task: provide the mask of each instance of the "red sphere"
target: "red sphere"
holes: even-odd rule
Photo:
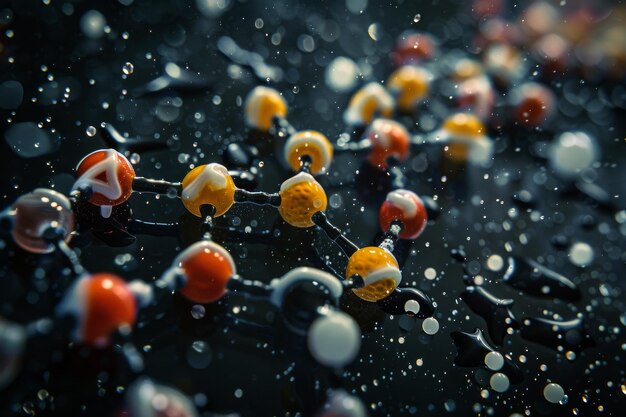
[[[66,294],[58,309],[58,314],[73,314],[77,320],[77,327],[74,336],[76,340],[91,345],[101,346],[107,344],[112,333],[121,326],[132,326],[136,319],[136,301],[133,293],[125,281],[116,275],[105,273],[82,276]]]
[[[408,190],[399,189],[389,193],[380,208],[379,213],[379,220],[380,226],[383,231],[389,230],[391,223],[395,220],[402,222],[403,227],[399,237],[403,239],[416,239],[423,231],[427,222],[427,213],[424,205],[421,199],[414,193]]]
[[[113,206],[118,205],[128,200],[132,193],[132,186],[135,175],[134,169],[126,157],[120,153],[112,149],[104,149],[95,151],[83,158],[79,163],[76,169],[78,178],[74,187],[87,186],[91,187],[93,193],[88,202],[98,206]]]
[[[553,112],[555,104],[555,100],[552,92],[546,87],[540,84],[532,82],[528,82],[518,87],[511,92],[512,102],[515,118],[519,124],[529,127],[534,127],[543,125],[549,119]]]
[[[202,304],[206,304],[219,300],[227,291],[226,285],[230,278],[236,274],[236,269],[233,259],[225,248],[213,242],[207,241],[201,241],[192,245],[184,251],[176,258],[175,262],[182,270],[187,280],[185,285],[181,290],[182,295],[191,301]]]
[[[429,35],[421,33],[409,33],[400,35],[395,48],[392,54],[393,63],[397,66],[416,64],[432,59],[436,53],[436,46],[434,41]]]
[[[399,123],[395,121],[387,119],[377,119],[372,122],[367,132],[367,136],[372,145],[371,151],[368,157],[369,164],[382,170],[387,170],[387,162],[390,157],[394,157],[400,161],[406,160],[410,153],[410,136],[406,129]]]

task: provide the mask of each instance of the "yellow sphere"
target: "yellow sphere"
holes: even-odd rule
[[[381,84],[372,82],[359,89],[351,98],[348,107],[344,114],[344,120],[347,124],[355,126],[363,125],[367,125],[373,121],[375,117],[389,117],[393,114],[394,104],[393,98]]]
[[[333,146],[324,134],[311,130],[298,132],[291,136],[285,144],[284,152],[284,156],[290,166],[294,171],[298,171],[301,166],[300,157],[307,156],[311,158],[311,164],[310,168],[312,175],[321,174],[327,171],[332,161],[333,155]]]
[[[406,112],[413,110],[417,103],[427,95],[429,90],[429,84],[430,74],[426,71],[417,67],[408,65],[401,67],[391,74],[388,81],[388,85],[391,92],[395,94],[396,98],[396,104],[399,109]]]
[[[211,163],[212,164],[198,166],[189,172],[184,178],[182,182],[182,188],[181,199],[186,209],[196,216],[201,217],[200,206],[208,204],[213,205],[216,210],[214,217],[221,216],[230,209],[234,202],[234,196],[236,188],[232,178],[225,167],[219,164]]]
[[[350,258],[347,265],[344,277],[348,278],[355,274],[359,274],[363,279],[365,284],[364,288],[352,289],[356,295],[364,300],[371,302],[376,302],[389,296],[401,281],[401,272],[398,264],[394,256],[389,252],[379,247],[370,246],[362,248],[355,252]]]
[[[472,114],[466,113],[457,113],[447,118],[444,122],[441,129],[442,133],[454,137],[460,137],[479,140],[484,137],[486,131],[485,127],[478,117]],[[463,162],[467,160],[468,156],[468,143],[450,143],[444,151],[444,155],[449,159],[456,162]]]
[[[325,210],[327,206],[327,199],[325,191],[319,183],[309,174],[302,172],[285,181],[281,186],[280,191],[281,203],[278,210],[282,218],[289,224],[295,227],[302,228],[307,228],[315,225],[311,218],[316,212]]]
[[[272,127],[274,117],[286,117],[287,113],[287,103],[277,90],[262,86],[257,86],[247,96],[244,107],[246,124],[250,127],[263,131],[267,131]]]

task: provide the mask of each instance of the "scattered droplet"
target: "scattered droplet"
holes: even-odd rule
[[[131,75],[134,71],[134,66],[131,62],[127,62],[123,65],[122,70],[125,75]]]
[[[95,136],[95,135],[97,132],[96,128],[93,126],[89,126],[86,128],[86,132],[87,136],[91,137]]]

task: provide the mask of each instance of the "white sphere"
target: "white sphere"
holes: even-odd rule
[[[552,146],[550,152],[550,165],[557,175],[566,179],[572,179],[577,177],[583,171],[589,168],[598,158],[598,151],[594,140],[584,132],[576,131],[572,132],[565,132],[558,136]]]
[[[355,321],[348,315],[342,312],[336,311],[332,311],[316,319],[311,326],[308,333],[308,343],[309,351],[316,361],[325,366],[332,367],[341,367],[347,365],[355,359],[360,349],[361,343],[361,333],[359,328]]]

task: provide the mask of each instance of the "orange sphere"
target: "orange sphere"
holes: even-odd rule
[[[98,206],[113,206],[118,205],[128,200],[132,193],[132,186],[135,175],[134,169],[126,157],[120,153],[112,149],[104,149],[95,151],[84,157],[79,163],[76,169],[78,178],[73,188],[78,188],[82,186],[90,186],[93,192],[88,202]]]
[[[125,281],[116,275],[104,273],[86,275],[79,279],[67,293],[58,310],[60,314],[70,313],[76,316],[78,323],[74,338],[89,345],[103,346],[107,343],[112,333],[121,326],[132,326],[136,319],[136,311],[137,307],[134,295]]]
[[[367,136],[372,144],[372,148],[368,158],[370,164],[382,170],[387,170],[387,158],[394,157],[401,161],[405,160],[409,156],[410,150],[410,137],[408,132],[400,123],[387,119],[376,119],[368,129]]]
[[[326,172],[332,162],[333,154],[333,149],[332,145],[326,136],[316,131],[309,130],[298,132],[290,136],[285,144],[284,153],[284,157],[292,169],[297,172],[301,166],[300,158],[307,155],[311,160],[310,170],[313,175],[322,174]]]
[[[227,250],[221,246],[211,241],[200,241],[190,246],[177,257],[174,263],[182,270],[187,280],[184,286],[181,290],[181,294],[191,301],[197,303],[206,304],[219,300],[227,291],[226,286],[229,279],[236,274],[236,268],[233,259]]]
[[[414,110],[416,105],[427,96],[429,91],[431,74],[424,69],[410,65],[406,65],[399,68],[390,75],[387,83],[389,90],[396,96],[396,105],[398,109],[404,112],[410,112]]]

